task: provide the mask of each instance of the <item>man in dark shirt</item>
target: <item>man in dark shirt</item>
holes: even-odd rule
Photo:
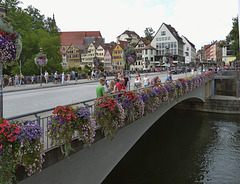
[[[125,73],[123,75],[125,82],[125,84],[124,84],[126,88],[127,88],[129,84],[129,80]]]

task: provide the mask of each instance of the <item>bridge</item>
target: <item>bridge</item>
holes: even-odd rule
[[[101,183],[116,165],[131,148],[152,125],[169,110],[181,102],[187,100],[206,102],[204,100],[212,95],[212,80],[209,81],[194,89],[190,92],[174,100],[162,105],[155,111],[138,120],[131,123],[118,130],[116,135],[112,141],[109,137],[105,137],[100,133],[96,134],[95,142],[90,146],[85,146],[81,143],[76,146],[79,150],[73,154],[68,158],[61,159],[59,148],[52,149],[48,148],[48,152],[46,154],[46,162],[48,162],[48,166],[39,173],[26,178],[18,183],[23,184],[41,183],[48,184],[57,183],[61,184],[70,183],[75,183],[92,184]]]

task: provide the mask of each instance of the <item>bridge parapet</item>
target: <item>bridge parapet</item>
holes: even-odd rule
[[[206,76],[195,78],[191,78],[187,80],[180,80],[177,82],[175,82],[175,88],[173,84],[168,84],[154,88],[152,92],[150,88],[138,90],[138,95],[140,95],[140,101],[142,100],[145,104],[146,96],[150,99],[148,105],[144,105],[144,113],[141,119],[134,117],[134,110],[130,111],[130,115],[125,121],[125,123],[131,123],[130,125],[126,126],[118,131],[118,134],[114,137],[114,141],[109,142],[108,139],[102,139],[91,146],[84,149],[81,152],[85,150],[92,150],[93,146],[98,144],[98,142],[103,142],[103,146],[97,147],[103,149],[108,148],[101,154],[100,150],[97,149],[92,152],[88,152],[81,158],[75,158],[78,160],[75,164],[79,164],[81,168],[77,166],[71,165],[74,162],[69,162],[69,168],[67,167],[72,173],[70,174],[75,177],[75,173],[81,169],[83,175],[81,175],[82,179],[85,178],[87,182],[82,183],[100,183],[104,178],[111,170],[114,166],[130,148],[152,124],[160,117],[171,108],[180,102],[187,99],[192,98],[200,99],[201,101],[205,101],[205,97],[206,91],[205,83],[211,80],[211,75]],[[64,180],[67,182],[69,176],[65,175],[64,171],[67,165],[65,165],[66,160],[65,159],[43,170],[42,174],[34,175],[21,182],[22,183],[57,183],[53,181],[59,181],[59,183],[65,183]],[[136,125],[135,129],[129,129],[130,133],[128,134],[124,134],[123,139],[124,137],[125,141],[120,139],[120,143],[114,143],[120,131],[123,132],[127,131],[128,129],[127,127],[131,127]],[[41,118],[38,117],[38,123],[42,122],[41,126],[46,128],[47,121],[51,121],[51,117]],[[95,107],[92,100],[88,105],[88,106],[94,113]],[[50,176],[53,180],[48,178],[49,170],[57,175],[55,176]],[[49,145],[49,140],[47,136],[43,137],[45,142]],[[106,167],[99,171],[99,169],[105,165],[104,162],[109,163]],[[100,157],[102,162],[96,168],[96,162],[97,164]],[[115,151],[120,152],[117,156],[111,153]],[[119,151],[119,147],[124,145],[123,151]],[[55,171],[62,173],[61,178]],[[91,176],[96,174],[97,181]],[[76,153],[70,157],[74,158],[77,153]],[[142,127],[138,122],[145,122],[145,124],[141,123]],[[94,174],[89,171],[94,169]],[[103,140],[107,140],[108,145],[105,144],[107,143]],[[90,170],[87,169],[82,168],[84,166]],[[110,145],[114,146],[112,149]],[[74,171],[71,169],[75,167]],[[55,166],[59,167],[58,170]],[[149,91],[152,94],[148,94]],[[150,121],[150,123],[146,122],[146,121]],[[61,163],[64,163],[61,167]],[[106,129],[101,129],[104,131]],[[135,135],[135,138],[132,136]],[[114,160],[108,159],[110,158]],[[90,177],[89,175],[91,173]]]

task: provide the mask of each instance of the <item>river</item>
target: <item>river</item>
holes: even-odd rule
[[[240,115],[233,115],[206,113],[172,109],[159,119],[140,139],[116,166],[103,182],[103,184],[191,184],[195,183],[214,184],[240,184],[240,133],[238,133],[238,127],[240,127]]]

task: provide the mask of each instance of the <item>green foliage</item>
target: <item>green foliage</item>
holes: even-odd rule
[[[22,37],[22,51],[20,57],[18,61],[21,60],[22,66],[22,73],[26,76],[34,74],[39,74],[40,68],[35,64],[34,60],[41,46],[43,49],[43,53],[47,55],[48,61],[47,66],[43,67],[43,71],[46,70],[50,73],[57,71],[62,73],[62,67],[61,63],[62,59],[61,53],[59,52],[61,44],[59,33],[55,23],[55,20],[51,18],[47,18],[45,21],[44,15],[41,15],[39,10],[31,6],[23,10],[22,8],[15,6],[15,8],[10,9],[5,20],[9,22],[14,28]],[[15,74],[19,68],[18,64],[17,64],[10,69],[5,70],[6,74]]]
[[[144,32],[145,34],[145,38],[148,40],[152,41],[154,33],[156,32],[154,31],[153,31],[152,27],[147,27]]]
[[[227,42],[230,44],[232,51],[233,49],[233,53],[237,58],[238,60],[239,58],[239,34],[238,21],[238,17],[234,18],[233,19],[233,24],[232,29],[228,35],[226,37]]]

